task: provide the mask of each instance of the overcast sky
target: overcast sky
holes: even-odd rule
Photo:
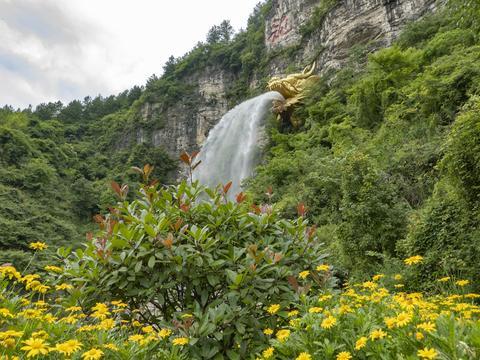
[[[236,30],[246,27],[248,17],[259,0],[42,0],[0,0],[0,106],[8,104],[18,107],[34,106],[42,102],[61,100],[65,102],[99,94],[106,95],[114,94],[136,85],[143,85],[148,77],[154,73],[160,74],[163,65],[170,55],[180,56],[189,50],[199,41],[203,41],[210,27],[228,18]]]

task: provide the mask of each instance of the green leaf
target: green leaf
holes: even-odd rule
[[[149,268],[153,268],[155,265],[156,260],[154,255],[150,256],[150,257],[148,261],[148,266]]]
[[[134,270],[136,273],[140,271],[142,267],[142,264],[143,266],[141,259],[135,266]]]

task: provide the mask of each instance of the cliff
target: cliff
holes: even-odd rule
[[[210,58],[206,65],[197,66],[191,73],[176,75],[176,81],[190,86],[189,93],[165,104],[159,91],[152,99],[145,100],[139,109],[140,123],[147,124],[156,130],[149,131],[141,127],[136,127],[136,135],[129,138],[138,142],[144,142],[163,147],[172,158],[177,158],[180,152],[198,150],[208,134],[209,130],[216,124],[229,107],[243,100],[245,96],[263,91],[266,77],[284,72],[287,67],[297,69],[308,63],[317,60],[317,73],[324,73],[330,69],[340,68],[347,58],[352,47],[356,45],[367,46],[372,51],[389,45],[407,23],[435,10],[439,2],[434,0],[274,0],[263,5],[264,14],[263,18],[257,14],[256,22],[261,22],[263,32],[261,38],[256,40],[262,48],[263,63],[258,59],[253,59],[256,63],[254,67],[247,70],[242,58],[241,67],[225,64],[224,56],[220,61],[216,58]],[[234,48],[246,47],[236,36],[231,43],[223,46]],[[241,84],[247,90],[235,98],[230,94]],[[177,68],[185,62],[192,53],[177,62]],[[157,121],[161,121],[161,126],[154,126]]]

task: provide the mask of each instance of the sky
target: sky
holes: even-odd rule
[[[161,74],[163,65],[171,55],[178,57],[189,51],[199,41],[205,40],[208,29],[226,19],[230,20],[235,30],[246,27],[248,17],[260,0],[40,0],[0,0],[0,108],[7,104],[21,108],[46,102],[59,100],[65,103],[88,96],[116,94],[135,85],[143,85],[152,74]]]

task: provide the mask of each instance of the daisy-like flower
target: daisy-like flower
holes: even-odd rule
[[[56,290],[68,290],[73,289],[73,286],[69,284],[63,283],[59,285],[57,285],[55,286]]]
[[[273,334],[273,330],[271,328],[267,328],[263,330],[263,333],[266,335],[271,335]]]
[[[337,322],[336,318],[332,316],[328,316],[322,321],[321,326],[321,327],[325,329],[329,329],[333,327],[336,323]]]
[[[64,355],[69,356],[81,349],[82,345],[78,340],[73,339],[62,343],[56,344],[55,348],[55,351],[59,352]]]
[[[430,322],[425,322],[417,325],[417,328],[420,329],[421,329],[427,332],[434,332],[436,329],[436,327],[434,323]]]
[[[323,309],[320,307],[312,307],[308,309],[309,313],[320,313]]]
[[[306,271],[303,271],[299,273],[299,277],[302,279],[304,279],[308,277],[310,273],[307,269]]]
[[[461,287],[468,285],[471,282],[468,280],[459,280],[455,282],[455,284]]]
[[[272,315],[276,313],[280,310],[280,305],[278,304],[274,304],[270,305],[267,309],[267,312]]]
[[[448,282],[451,278],[448,276],[444,277],[443,277],[439,279],[437,279],[437,282]]]
[[[62,273],[63,271],[64,270],[60,267],[51,265],[48,265],[44,267],[44,270],[49,272]]]
[[[352,356],[350,352],[342,351],[344,352],[341,352],[337,355],[336,360],[348,360],[352,359]]]
[[[172,340],[173,345],[177,346],[181,346],[185,345],[189,343],[189,339],[184,337],[179,337],[181,338],[176,338]]]
[[[405,264],[410,266],[411,265],[417,264],[422,262],[423,258],[423,257],[419,255],[415,255],[415,256],[410,257],[404,260],[404,262]]]
[[[101,359],[104,353],[102,350],[95,348],[93,348],[88,351],[82,354],[82,359],[85,360],[96,360]]]
[[[276,338],[281,342],[285,341],[290,335],[290,330],[286,329],[281,329],[283,330],[279,330],[276,334]]]
[[[268,348],[262,352],[262,356],[264,359],[268,359],[272,357],[274,352],[274,348],[272,347],[270,347]]]
[[[46,343],[44,339],[38,338],[31,338],[22,342],[26,345],[20,349],[26,352],[27,352],[27,358],[34,357],[38,355],[45,355],[49,353],[48,343]]]
[[[111,343],[108,343],[104,345],[104,348],[108,349],[112,351],[117,351],[119,350],[117,346],[115,344]]]
[[[432,360],[437,358],[438,357],[438,353],[437,352],[434,348],[430,348],[426,347],[426,348],[418,350],[417,354],[419,358],[424,359]]]
[[[384,331],[380,329],[375,329],[377,330],[372,331],[370,335],[370,337],[372,340],[381,339],[385,338],[387,335]]]
[[[355,346],[355,350],[360,350],[366,346],[368,339],[367,337],[360,337],[356,342]]]
[[[330,267],[329,265],[325,264],[320,264],[322,265],[318,265],[316,268],[317,271],[322,272],[322,271],[324,272],[329,271]]]
[[[312,359],[311,355],[306,352],[301,352],[303,353],[300,353],[298,357],[297,356],[295,360],[310,360]]]
[[[42,242],[33,242],[29,244],[29,248],[34,250],[41,251],[42,251],[48,248],[48,245]]]
[[[161,329],[158,334],[160,338],[164,339],[165,338],[171,335],[172,331],[169,329]]]

